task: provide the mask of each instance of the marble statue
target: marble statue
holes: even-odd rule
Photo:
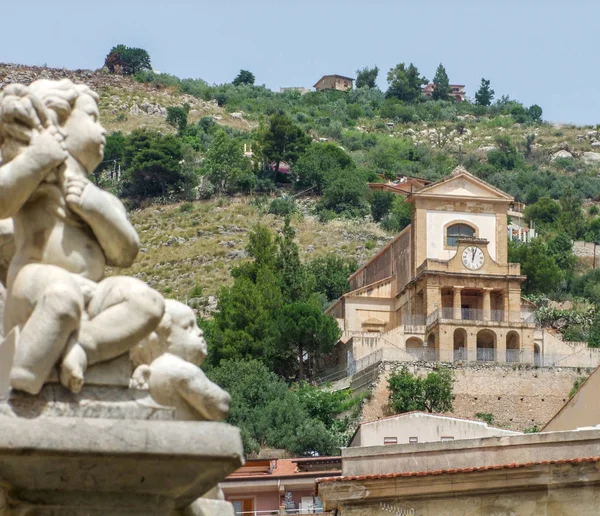
[[[10,387],[33,394],[39,392],[55,365],[59,363],[61,383],[75,393],[82,388],[86,366],[122,355],[152,332],[162,317],[164,309],[163,297],[140,280],[122,276],[103,279],[106,265],[125,267],[131,265],[138,252],[139,240],[120,200],[91,183],[89,176],[102,159],[106,132],[99,122],[98,96],[86,86],[64,81],[39,80],[28,86],[8,85],[0,97],[0,219],[13,218],[16,249],[8,270],[4,331],[16,333],[16,349],[10,376]]]
[[[138,365],[132,377],[131,387],[148,389],[153,399],[159,404],[174,407],[176,411],[175,417],[179,420],[191,420],[208,421],[225,419],[229,410],[230,395],[208,379],[199,367],[206,357],[207,349],[202,330],[197,326],[195,312],[185,304],[172,300],[165,300],[165,313],[159,325],[151,335],[130,352],[134,363]]]
[[[227,418],[231,397],[206,377],[200,368],[208,349],[193,311],[187,305],[166,299],[139,279],[123,276],[105,277],[105,266],[130,267],[138,252],[139,238],[120,200],[94,185],[88,178],[102,160],[106,134],[99,122],[98,96],[85,85],[41,79],[28,85],[10,84],[0,93],[0,423],[0,515],[33,514],[88,516],[92,514],[167,516],[234,516],[233,506],[222,498],[218,483],[244,463],[239,429],[215,421]],[[138,366],[130,379],[133,364]]]

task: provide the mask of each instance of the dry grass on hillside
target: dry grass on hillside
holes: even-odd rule
[[[130,215],[142,240],[142,249],[135,264],[126,272],[146,281],[152,286],[170,297],[185,300],[196,285],[202,286],[203,295],[216,294],[221,286],[231,284],[230,268],[242,262],[249,230],[259,222],[277,231],[283,226],[283,219],[266,213],[265,207],[258,206],[248,198],[237,197],[162,206],[156,205],[134,211]],[[360,262],[367,260],[392,237],[374,224],[357,221],[336,220],[322,225],[314,217],[299,215],[292,219],[301,256],[305,260],[332,252],[355,258]]]

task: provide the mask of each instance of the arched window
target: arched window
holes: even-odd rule
[[[475,237],[475,229],[467,224],[462,223],[458,223],[452,225],[447,228],[446,239],[446,245],[449,247],[453,247],[457,245],[457,241],[459,238],[470,237]]]

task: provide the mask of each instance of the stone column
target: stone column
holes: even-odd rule
[[[440,288],[438,284],[427,284],[425,293],[426,297],[425,301],[426,307],[426,315],[428,316],[436,310],[441,308],[441,293]]]
[[[508,293],[509,297],[509,309],[510,311],[508,320],[512,322],[520,322],[521,300],[521,292],[520,288],[510,288]]]
[[[466,346],[467,350],[467,361],[474,362],[477,360],[477,341],[476,332],[470,329],[466,329],[467,331],[467,342]]]
[[[457,320],[462,320],[461,306],[462,308],[462,294],[463,286],[455,286],[453,292],[454,296],[453,299],[453,318]]]
[[[492,288],[483,288],[483,321],[491,321],[491,294]]]
[[[496,362],[502,363],[506,363],[506,334],[504,330],[496,333]]]
[[[509,302],[509,298],[508,291],[507,289],[502,292],[503,300],[503,321],[508,323],[509,319],[510,307]]]

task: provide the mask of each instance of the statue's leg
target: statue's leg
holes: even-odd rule
[[[53,266],[33,264],[24,267],[18,274],[10,288],[7,299],[5,329],[10,329],[15,326],[19,326],[21,330],[10,375],[10,383],[12,388],[35,394],[39,393],[50,372],[59,359],[68,341],[76,333],[80,323],[83,306],[83,297],[79,287],[68,272]]]
[[[79,334],[79,342],[85,351],[89,365],[102,361],[113,359],[127,352],[152,332],[156,328],[164,313],[164,299],[159,293],[138,279],[130,277],[109,277],[100,282],[88,306],[88,320],[83,320]]]

